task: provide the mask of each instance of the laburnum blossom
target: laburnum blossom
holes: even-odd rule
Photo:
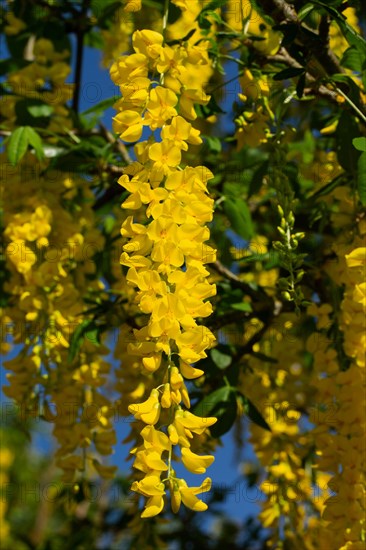
[[[148,139],[135,145],[136,160],[125,169],[118,182],[129,194],[121,206],[135,215],[128,215],[122,225],[123,249],[119,262],[127,268],[126,283],[135,289],[135,303],[144,319],[143,324],[133,330],[133,335],[126,348],[129,359],[136,370],[136,391],[131,387],[129,396],[136,395],[137,399],[126,407],[139,423],[142,442],[133,447],[134,467],[142,476],[132,483],[132,489],[147,499],[141,517],[146,518],[159,514],[164,507],[166,492],[170,492],[172,511],[177,513],[181,503],[194,511],[204,511],[208,507],[197,495],[210,489],[211,481],[207,478],[200,487],[188,487],[186,481],[176,476],[172,461],[180,460],[190,473],[204,474],[214,460],[213,456],[201,452],[197,442],[217,420],[213,417],[201,418],[188,411],[191,405],[186,381],[202,377],[203,371],[195,365],[215,342],[214,334],[196,321],[211,314],[213,306],[206,300],[216,294],[216,286],[209,282],[206,264],[215,260],[215,251],[208,243],[211,234],[206,224],[213,219],[213,200],[208,196],[207,183],[214,175],[204,166],[180,166],[190,145],[202,144],[200,132],[192,123],[197,117],[195,104],[206,105],[209,99],[204,90],[207,71],[199,68],[210,67],[207,42],[196,46],[188,42],[172,45],[165,45],[163,35],[155,31],[143,29],[132,34],[133,53],[116,61],[111,68],[111,77],[120,88],[122,98],[114,105],[118,112],[114,118],[114,130],[125,143],[140,140],[144,126],[152,132]],[[146,381],[149,376],[150,387],[138,382],[138,372]]]
[[[0,176],[0,188],[7,205],[4,217],[4,247],[6,251],[6,268],[12,276],[3,288],[13,298],[4,309],[4,317],[14,324],[13,337],[22,353],[5,361],[8,384],[4,389],[5,394],[16,401],[26,413],[34,408],[35,399],[42,393],[42,414],[53,426],[53,433],[59,445],[56,454],[56,463],[63,471],[63,480],[72,483],[80,471],[95,471],[105,478],[113,478],[116,468],[102,463],[99,457],[112,454],[116,439],[110,420],[112,413],[109,401],[100,391],[108,376],[111,367],[102,357],[108,351],[104,346],[85,339],[71,364],[68,360],[70,345],[70,328],[77,329],[81,323],[80,315],[85,308],[84,295],[90,290],[103,291],[103,286],[97,278],[93,283],[89,277],[96,268],[91,258],[86,263],[82,246],[102,248],[104,243],[103,235],[95,228],[95,214],[92,207],[94,197],[85,179],[61,172],[52,172],[47,161],[43,161],[41,173],[35,156],[29,152],[12,171]],[[36,48],[38,58],[47,57],[53,46],[46,41]],[[71,216],[67,205],[71,201],[78,210],[79,216]],[[25,172],[27,175],[27,193],[23,193]],[[82,413],[89,406],[89,415]],[[20,328],[27,325],[29,332]],[[11,283],[15,276],[17,285]],[[5,153],[1,159],[5,163]]]
[[[261,143],[265,143],[267,141],[268,123],[269,118],[267,114],[263,113],[262,107],[255,112],[244,112],[243,115],[236,120],[238,127],[235,136],[237,140],[237,150],[243,149],[243,146],[258,147]]]
[[[235,30],[240,31],[243,19],[246,22],[245,27],[245,31],[249,38],[253,38],[252,47],[264,55],[275,55],[278,51],[280,47],[282,34],[277,30],[274,30],[271,25],[261,16],[255,8],[255,3],[251,0],[242,0],[240,3],[235,0],[228,0],[227,5],[226,17],[228,22]]]
[[[141,9],[142,1],[140,0],[124,0],[124,4],[123,9],[127,12],[135,12],[140,10]]]

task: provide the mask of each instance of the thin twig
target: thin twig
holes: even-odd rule
[[[265,292],[262,288],[254,289],[227,268],[218,260],[210,264],[210,267],[225,278],[231,282],[233,287],[242,289],[245,294],[251,297],[254,302],[263,302],[266,307],[273,307],[273,299],[265,293]]]
[[[115,138],[111,132],[104,126],[105,125],[101,123],[99,124],[101,131],[102,134],[109,143],[116,146],[123,159],[126,163],[127,164],[131,164],[133,161],[129,155],[128,151],[124,144],[120,140]]]

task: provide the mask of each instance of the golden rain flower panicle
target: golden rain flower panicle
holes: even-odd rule
[[[86,180],[60,171],[52,171],[45,160],[40,167],[34,154],[27,153],[16,167],[1,173],[0,188],[4,202],[4,243],[6,251],[6,268],[10,275],[3,288],[11,298],[4,310],[4,317],[12,328],[12,341],[23,350],[14,357],[4,361],[8,383],[3,389],[5,396],[15,400],[24,412],[38,414],[53,425],[53,434],[60,445],[56,453],[56,463],[64,472],[64,480],[72,482],[79,471],[95,470],[105,477],[111,477],[111,467],[101,464],[97,457],[111,454],[116,438],[110,420],[112,415],[110,403],[100,390],[109,374],[110,366],[103,358],[109,349],[86,338],[80,346],[80,353],[70,363],[68,359],[72,331],[81,325],[80,313],[86,310],[84,295],[103,292],[104,286],[98,278],[91,282],[89,275],[95,272],[96,265],[92,257],[85,257],[85,249],[103,249],[104,238],[96,227],[95,213],[92,207],[95,197]],[[24,174],[27,174],[27,193],[24,193]],[[0,157],[5,164],[5,152]]]
[[[129,215],[122,224],[121,232],[124,242],[120,263],[128,268],[126,278],[128,284],[136,290],[135,301],[140,311],[147,316],[147,323],[134,331],[134,340],[127,345],[128,356],[137,358],[136,368],[141,374],[142,389],[145,400],[128,404],[128,410],[139,423],[143,443],[130,450],[135,457],[134,467],[145,475],[132,483],[132,489],[147,498],[142,517],[151,517],[162,512],[166,490],[170,490],[172,510],[176,513],[182,503],[193,510],[204,511],[208,506],[196,496],[210,488],[210,480],[205,480],[201,486],[189,488],[184,480],[177,478],[172,465],[173,457],[178,456],[175,447],[180,448],[181,461],[190,472],[202,475],[215,458],[190,451],[191,443],[195,435],[201,435],[216,422],[216,418],[200,418],[189,412],[190,400],[185,381],[201,376],[203,371],[195,366],[215,340],[209,329],[197,324],[197,318],[211,315],[212,305],[205,300],[216,293],[215,285],[208,282],[209,272],[204,265],[215,260],[215,251],[207,244],[210,234],[206,223],[212,220],[213,200],[208,196],[207,183],[214,175],[204,166],[181,166],[183,156],[190,144],[199,145],[202,141],[199,130],[192,123],[196,119],[195,104],[205,104],[210,100],[204,91],[205,76],[212,70],[206,43],[198,45],[188,41],[172,46],[165,44],[163,34],[152,30],[136,30],[132,36],[133,54],[120,57],[111,67],[111,78],[120,88],[122,98],[114,105],[118,112],[114,118],[114,131],[126,142],[138,142],[148,126],[152,135],[134,146],[136,161],[126,168],[118,183],[130,193],[121,206],[135,213],[144,209],[145,222],[137,223],[134,215]]]

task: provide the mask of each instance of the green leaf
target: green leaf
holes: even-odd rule
[[[311,3],[307,4],[306,4],[299,10],[298,15],[299,20],[302,21],[314,10],[314,5]]]
[[[28,98],[18,100],[15,106],[16,124],[20,126],[26,126],[47,128],[49,120],[54,108],[46,104],[42,100]]]
[[[114,216],[108,215],[104,220],[104,229],[107,234],[110,234],[115,226],[116,222],[116,220]]]
[[[228,401],[222,403],[213,411],[213,415],[217,418],[217,422],[212,426],[210,428],[210,432],[213,438],[217,438],[221,437],[230,430],[234,423],[237,417],[237,404],[235,394],[234,392],[231,392]]]
[[[362,108],[360,97],[360,91],[358,86],[354,80],[349,75],[343,74],[333,74],[332,78],[335,82],[339,82],[347,86],[348,90],[343,88],[343,90],[350,99],[360,107]]]
[[[84,41],[85,46],[102,50],[105,46],[104,42],[103,37],[100,32],[89,31],[89,32],[85,34]]]
[[[264,178],[268,173],[268,165],[269,165],[268,161],[266,161],[260,165],[255,171],[249,184],[248,197],[249,197],[259,192],[263,184],[263,180]]]
[[[113,0],[91,0],[91,9],[95,17],[97,17],[99,26],[106,27],[108,22],[113,16],[116,11],[121,8],[121,2]],[[123,13],[121,17],[125,16],[127,20],[129,14]]]
[[[209,11],[215,10],[218,8],[219,8],[225,4],[227,0],[213,0],[210,2],[205,6],[203,4],[203,8],[200,13],[203,13]]]
[[[94,329],[95,325],[93,320],[89,319],[82,320],[82,322],[75,330],[72,335],[69,349],[68,354],[68,363],[71,363],[74,359],[84,339],[84,334],[89,330],[89,332]]]
[[[351,46],[345,51],[341,60],[341,64],[343,67],[351,69],[352,71],[361,72],[362,70],[362,60],[360,54],[358,50],[355,46]]]
[[[29,127],[27,127],[28,140],[30,145],[32,145],[35,150],[37,158],[40,160],[44,158],[45,154],[43,149],[42,140],[40,136],[33,128]]]
[[[262,428],[266,430],[271,432],[271,428],[258,410],[255,406],[247,397],[240,393],[239,395],[242,401],[244,407],[245,413],[253,422]]]
[[[218,349],[216,348],[215,348],[211,350],[210,354],[213,361],[218,368],[223,369],[227,368],[231,363],[232,362],[232,358],[231,356],[224,353]]]
[[[252,307],[250,303],[248,302],[246,302],[242,301],[244,302],[239,302],[231,305],[232,309],[238,310],[239,311],[250,312],[252,311]]]
[[[29,139],[29,135],[27,131],[28,127],[27,126],[23,126],[16,129],[12,134],[9,141],[8,150],[8,158],[12,166],[16,166],[26,153],[28,147]]]
[[[219,24],[223,23],[222,22],[222,19],[219,14],[214,11],[207,11],[206,13],[205,11],[205,16],[208,17],[212,18],[213,20]]]
[[[211,152],[217,152],[217,153],[221,152],[222,147],[220,138],[213,136],[205,136],[205,140]]]
[[[113,106],[116,101],[116,97],[112,97],[110,98],[104,99],[81,113],[83,116],[89,114],[93,113],[98,114],[102,114],[108,108]]]
[[[364,150],[361,154],[358,160],[357,167],[358,171],[357,176],[358,194],[359,193],[360,200],[363,206],[366,206],[366,153]]]
[[[223,386],[210,394],[206,396],[194,407],[193,412],[197,415],[203,417],[209,416],[212,412],[219,404],[228,400],[230,394],[233,390],[233,388],[229,386]]]
[[[94,326],[88,330],[85,331],[84,338],[93,344],[99,346],[100,344],[99,336],[100,332],[99,328]]]
[[[27,108],[28,112],[30,113],[32,117],[36,118],[41,117],[50,117],[54,110],[53,107],[45,103],[39,103],[41,104],[37,104],[29,105]]]
[[[341,175],[342,176],[338,176],[328,183],[322,187],[317,191],[309,196],[309,198],[313,204],[314,197],[315,198],[329,194],[334,189],[338,186],[342,184],[343,176]]]
[[[234,388],[230,386],[223,386],[205,397],[194,409],[194,414],[205,417],[209,416],[214,416],[218,419],[214,425],[210,427],[210,432],[214,438],[220,437],[229,431],[235,421],[237,414],[236,392]]]
[[[224,202],[223,207],[226,214],[231,224],[232,229],[240,236],[247,240],[251,239],[254,233],[251,216],[249,209],[246,203],[241,198],[235,199],[227,198]]]
[[[359,137],[359,130],[357,122],[354,119],[348,112],[343,112],[341,116],[335,133],[336,135],[336,148],[338,160],[342,168],[354,175],[356,174],[357,164],[359,153],[352,145],[353,138]]]
[[[353,145],[357,151],[366,152],[366,137],[357,137],[352,140]]]
[[[283,80],[298,76],[304,74],[305,70],[304,68],[287,68],[274,75],[273,80]]]
[[[355,46],[362,56],[366,56],[366,42],[358,32],[349,24],[344,16],[336,9],[323,2],[317,0],[313,0],[315,4],[323,7],[336,21],[345,37],[351,46]]]
[[[299,25],[295,23],[289,22],[291,23],[283,24],[279,24],[272,26],[273,31],[274,30],[279,31],[284,35],[282,41],[281,46],[286,47],[292,44],[295,40],[298,34],[299,30]]]
[[[193,28],[183,37],[179,39],[168,41],[166,41],[166,44],[170,46],[176,45],[189,40],[189,38],[191,38],[196,31],[196,30],[197,29]]]
[[[302,99],[303,95],[306,82],[306,77],[304,72],[299,78],[296,87],[296,91],[298,98]]]

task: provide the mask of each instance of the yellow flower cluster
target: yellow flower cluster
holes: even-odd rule
[[[229,25],[238,32],[242,31],[247,38],[257,38],[257,40],[253,40],[253,48],[264,55],[275,55],[279,49],[281,40],[281,33],[277,31],[272,30],[271,26],[263,18],[253,6],[253,3],[249,0],[242,0],[239,2],[236,0],[228,0],[227,4],[226,17]]]
[[[0,113],[5,119],[4,124],[7,129],[13,129],[17,124],[17,105],[21,102],[25,102],[25,106],[35,119],[43,116],[42,104],[49,108],[50,115],[47,130],[54,132],[63,132],[72,128],[72,123],[66,103],[72,98],[73,90],[73,85],[65,82],[71,70],[67,61],[70,54],[67,49],[61,52],[56,51],[52,42],[48,39],[40,38],[29,43],[28,51],[29,63],[22,68],[11,72],[6,83],[12,93],[3,96],[0,105]],[[10,34],[21,31],[23,27],[17,26]]]
[[[251,435],[250,439],[265,475],[259,484],[262,494],[259,518],[263,527],[271,529],[271,537],[267,544],[272,548],[280,547],[283,527],[286,540],[292,542],[296,548],[296,542],[301,539],[303,548],[315,550],[307,536],[307,512],[312,500],[311,474],[304,466],[304,458],[309,452],[311,442],[301,428],[301,414],[298,409],[306,408],[311,399],[305,370],[302,361],[304,342],[301,336],[296,333],[297,320],[295,314],[283,314],[276,320],[276,324],[266,331],[259,343],[254,344],[253,351],[277,359],[277,364],[249,356],[250,372],[243,373],[240,377],[240,386],[244,394],[248,396],[261,413],[272,431],[267,431],[255,424],[250,425]],[[254,329],[261,330],[261,324],[257,318]],[[286,524],[282,527],[282,517],[286,517]]]
[[[129,49],[130,38],[134,28],[134,23],[130,11],[136,11],[128,9],[130,3],[133,7],[138,4],[138,0],[134,0],[122,8],[118,9],[114,14],[112,22],[109,29],[100,31],[104,42],[102,63],[104,67],[109,67],[111,62],[118,58],[123,53]]]
[[[2,543],[6,543],[9,536],[9,524],[5,518],[7,509],[7,503],[5,497],[6,490],[4,490],[9,480],[8,470],[9,470],[13,462],[14,457],[12,452],[4,446],[0,451],[0,485],[2,492],[2,497],[0,501],[0,539]]]
[[[257,147],[266,142],[270,131],[269,127],[270,119],[274,117],[269,106],[268,99],[270,89],[268,78],[265,74],[255,74],[247,67],[239,78],[242,92],[238,94],[239,99],[245,103],[245,110],[235,121],[237,128],[235,135],[237,142],[237,151],[241,150],[244,146]],[[270,26],[253,7],[249,0],[244,0],[240,2],[229,0],[227,5],[226,16],[227,21],[234,31],[243,33],[243,38],[260,38],[260,40],[253,40],[251,46],[258,52],[264,55],[274,55],[279,49],[281,38],[281,33],[272,30]],[[234,48],[238,41],[234,39],[233,44]]]
[[[341,58],[345,51],[349,46],[349,45],[346,39],[335,21],[333,21],[330,26],[329,31],[329,46],[334,54]],[[356,32],[360,33],[360,29],[355,9],[351,7],[347,7],[341,14],[346,18],[348,24],[356,30]]]
[[[211,315],[212,305],[204,301],[216,292],[215,286],[207,281],[209,273],[204,264],[215,260],[215,251],[206,243],[210,235],[206,224],[212,220],[213,201],[207,194],[207,181],[214,175],[204,166],[182,166],[182,157],[191,144],[201,144],[200,132],[189,122],[196,119],[195,104],[206,104],[209,99],[204,90],[205,67],[210,66],[206,41],[193,45],[187,42],[172,46],[165,44],[163,34],[149,30],[137,30],[132,37],[134,53],[120,58],[111,68],[111,77],[120,87],[122,98],[115,104],[119,112],[114,118],[114,129],[126,143],[140,140],[146,126],[151,130],[150,138],[135,145],[136,161],[126,168],[119,182],[130,194],[121,206],[139,214],[139,224],[131,214],[122,224],[121,232],[125,240],[120,262],[128,268],[126,277],[128,284],[137,290],[136,303],[147,322],[134,332],[134,341],[127,345],[128,356],[137,358],[136,373],[140,369],[153,386],[147,399],[140,403],[132,403],[127,407],[137,421],[143,442],[130,451],[135,456],[134,467],[144,475],[132,484],[132,489],[147,498],[142,517],[153,517],[163,510],[166,489],[170,490],[172,511],[177,513],[182,503],[194,511],[204,511],[208,506],[196,496],[210,489],[211,480],[207,478],[199,487],[188,487],[184,479],[177,478],[172,463],[180,449],[180,460],[191,473],[203,474],[215,458],[208,455],[199,455],[192,451],[192,445],[216,422],[216,418],[201,418],[190,412],[190,400],[185,380],[194,380],[204,373],[193,365],[206,355],[205,351],[214,343],[214,335],[205,327],[197,324],[197,319]],[[143,377],[135,391],[129,392],[139,397],[146,393]],[[144,218],[140,214],[142,207],[146,209]]]
[[[5,154],[1,155],[4,166],[0,183],[5,226],[4,237],[7,279],[4,286],[8,304],[4,309],[6,329],[3,333],[6,340],[5,351],[9,351],[9,344],[13,343],[22,347],[16,356],[4,362],[6,368],[12,372],[7,375],[9,384],[3,390],[6,396],[17,401],[23,421],[29,416],[41,416],[54,426],[53,432],[60,445],[57,455],[57,465],[65,471],[65,480],[72,481],[77,470],[85,470],[85,456],[89,457],[94,469],[107,478],[115,471],[98,463],[96,456],[111,454],[115,439],[110,420],[112,414],[109,402],[100,390],[109,372],[109,364],[101,357],[109,351],[92,337],[85,337],[75,358],[68,361],[71,338],[81,323],[81,316],[89,307],[84,301],[84,295],[90,299],[104,290],[104,285],[96,278],[89,277],[97,272],[93,254],[103,249],[104,240],[97,227],[93,208],[94,196],[87,181],[72,174],[49,169],[47,162],[40,164],[32,153],[28,153],[15,168],[6,163]],[[87,448],[95,450],[87,456]]]
[[[364,442],[366,431],[365,411],[366,403],[365,352],[366,343],[365,326],[366,307],[365,290],[366,243],[365,238],[358,237],[349,245],[337,245],[336,250],[339,255],[338,274],[337,282],[346,285],[341,309],[340,326],[344,336],[343,349],[352,360],[348,370],[341,370],[335,362],[336,358],[334,351],[333,366],[327,378],[319,381],[319,386],[323,386],[323,394],[329,402],[334,400],[331,418],[321,423],[316,429],[318,445],[319,468],[333,473],[328,485],[334,494],[325,501],[324,506],[323,519],[328,530],[330,525],[335,544],[339,544],[342,550],[356,550],[362,547],[366,530],[365,517],[365,500],[366,492]],[[333,433],[328,433],[329,422],[333,429]]]
[[[321,519],[314,532],[318,547],[325,550],[332,547],[342,550],[360,550],[364,545],[366,529],[365,520],[365,500],[366,492],[364,443],[366,430],[365,414],[366,400],[365,357],[366,337],[365,333],[366,299],[365,269],[366,265],[366,225],[364,221],[354,224],[355,201],[346,187],[338,187],[327,199],[333,209],[331,220],[336,228],[342,228],[335,242],[331,242],[331,249],[336,255],[336,260],[329,261],[324,267],[333,285],[344,288],[342,304],[333,311],[326,303],[317,308],[311,307],[309,311],[317,316],[318,338],[310,337],[306,348],[312,353],[314,364],[311,382],[317,393],[318,408],[311,419],[315,425],[313,435],[316,446],[316,471],[328,476],[326,496],[321,507]],[[336,320],[341,332],[338,336],[339,341],[329,340],[325,335],[330,326],[330,314]],[[348,358],[342,358],[339,354],[345,354]],[[340,167],[336,165],[335,169],[340,172]]]

